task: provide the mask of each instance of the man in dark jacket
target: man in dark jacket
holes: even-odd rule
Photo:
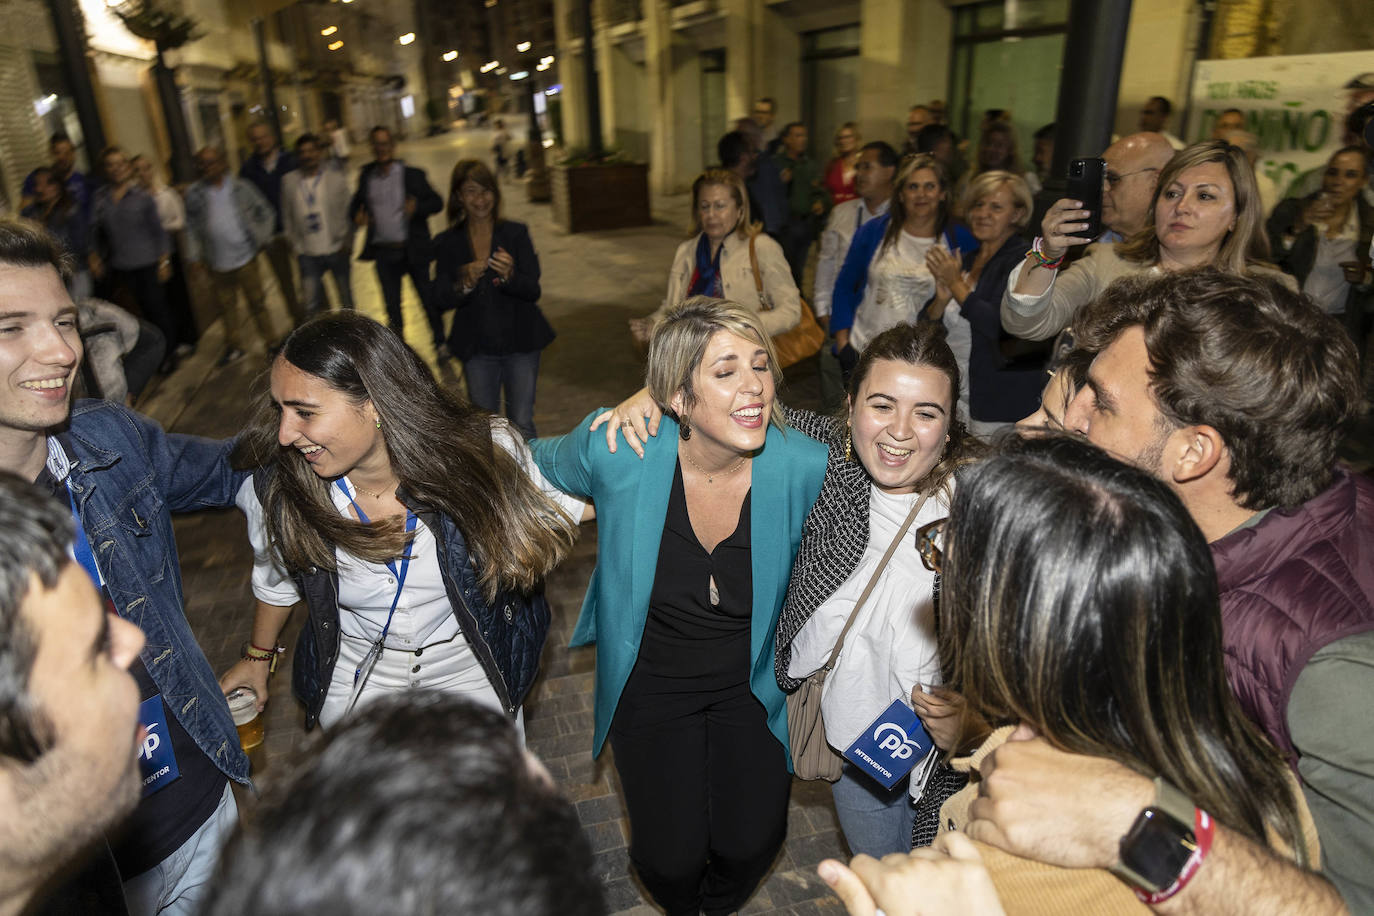
[[[253,151],[240,168],[239,177],[253,183],[272,206],[275,216],[273,236],[264,249],[294,321],[299,325],[306,317],[296,288],[292,266],[293,254],[290,243],[284,234],[281,201],[282,176],[298,167],[294,156],[279,146],[276,136],[267,123],[255,122],[247,128],[247,137]]]
[[[1243,709],[1294,767],[1320,837],[1324,877],[1295,867],[1233,835],[1218,840],[1172,912],[1252,913],[1260,899],[1271,912],[1329,912],[1374,910],[1374,734],[1367,711],[1374,680],[1374,482],[1336,464],[1336,451],[1360,412],[1361,388],[1355,349],[1334,318],[1272,279],[1244,278],[1209,270],[1200,273],[1119,280],[1074,324],[1078,344],[1095,354],[1086,383],[1069,404],[1063,423],[1105,449],[1157,475],[1177,494],[1210,544],[1219,582],[1228,679]],[[1118,843],[1156,792],[1149,779],[1112,763],[1055,751],[1037,742],[1010,742],[997,752],[981,818],[968,832],[1022,856],[1062,865],[1111,867]]]
[[[370,133],[375,160],[362,168],[357,189],[350,205],[350,214],[358,225],[366,228],[366,239],[359,260],[373,260],[386,307],[389,327],[402,334],[401,289],[402,278],[408,274],[424,309],[431,329],[433,343],[442,360],[448,357],[441,317],[432,297],[430,267],[433,257],[433,245],[427,221],[429,216],[443,210],[443,202],[428,182],[423,170],[408,166],[394,158],[394,142],[388,129],[378,125]]]

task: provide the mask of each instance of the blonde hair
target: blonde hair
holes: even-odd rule
[[[696,395],[693,386],[693,375],[700,365],[711,338],[719,331],[726,331],[739,337],[758,342],[765,351],[776,389],[783,379],[772,340],[763,328],[756,311],[736,302],[704,296],[693,296],[671,310],[655,325],[649,347],[645,387],[663,413],[680,419],[670,403],[675,395],[681,393],[684,407],[694,406]],[[770,413],[769,421],[779,428],[783,427],[782,409],[775,397]]]
[[[692,188],[692,207],[693,235],[703,233],[699,210],[701,193],[704,188],[713,185],[725,187],[731,192],[739,209],[739,217],[734,231],[745,231],[750,224],[750,211],[748,195],[743,179],[733,171],[721,168],[711,168],[703,172],[694,182]]]
[[[842,131],[847,130],[851,131],[854,137],[856,152],[860,150],[862,146],[862,135],[856,121],[847,121],[842,124],[836,129],[833,140],[834,151],[836,155],[840,155],[839,148],[839,136]]]
[[[1156,233],[1155,216],[1160,197],[1185,170],[1207,163],[1224,164],[1232,184],[1235,203],[1235,227],[1224,236],[1213,266],[1228,273],[1243,275],[1252,264],[1265,262],[1270,254],[1263,223],[1264,215],[1253,170],[1243,149],[1220,139],[1195,144],[1177,152],[1161,171],[1144,227],[1125,241],[1117,244],[1116,253],[1123,259],[1141,264],[1154,264],[1160,260],[1160,244]]]
[[[962,213],[967,214],[978,201],[997,192],[1002,186],[1008,186],[1015,205],[1020,211],[1020,216],[1013,220],[1012,225],[1019,230],[1026,227],[1030,219],[1033,206],[1033,199],[1028,185],[1024,178],[1011,172],[1002,170],[989,170],[978,175],[972,179],[962,196],[960,204]]]

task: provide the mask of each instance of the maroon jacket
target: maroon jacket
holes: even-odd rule
[[[1374,482],[1338,466],[1328,488],[1304,504],[1289,510],[1275,509],[1256,525],[1233,532],[1211,545],[1219,581],[1228,679],[1245,712],[1260,726],[1295,768],[1298,756],[1289,733],[1286,712],[1291,692],[1304,667],[1317,650],[1340,639],[1374,629]]]

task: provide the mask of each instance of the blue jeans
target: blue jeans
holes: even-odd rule
[[[156,866],[124,883],[125,897],[131,916],[193,916],[201,910],[209,891],[222,849],[239,821],[231,784],[226,786],[218,807],[193,835],[178,849]]]
[[[908,779],[904,779],[888,792],[846,761],[840,780],[832,785],[832,794],[839,821],[849,847],[854,854],[865,854],[878,858],[891,853],[910,852],[915,811],[909,795]]]
[[[333,254],[315,256],[311,255],[298,255],[298,262],[302,280],[302,287],[306,316],[325,309],[325,303],[322,278],[326,270],[333,274],[342,309],[354,309],[350,283],[350,251],[346,246]]]
[[[478,354],[463,362],[470,402],[476,406],[495,414],[500,413],[502,389],[505,393],[506,415],[527,440],[535,438],[533,414],[540,350],[502,355]]]

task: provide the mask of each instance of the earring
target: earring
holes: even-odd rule
[[[852,445],[851,428],[847,426],[845,446],[845,461],[848,462],[852,461]]]
[[[688,419],[684,416],[679,416],[678,420],[679,424],[679,434],[681,440],[686,441],[690,439],[691,435],[691,427]]]
[[[381,423],[380,418],[375,418],[375,428],[379,430],[381,429]]]

